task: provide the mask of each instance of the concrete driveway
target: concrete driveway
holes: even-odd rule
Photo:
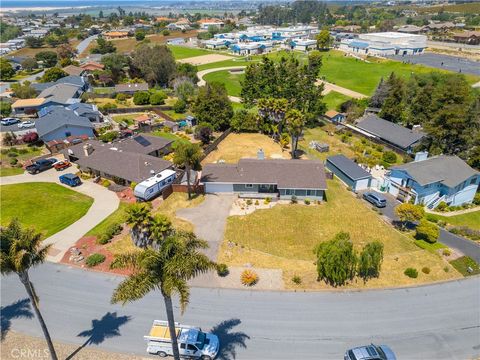
[[[119,200],[116,194],[102,186],[89,181],[84,181],[82,185],[72,189],[93,198],[94,202],[86,214],[81,218],[66,228],[44,240],[48,244],[53,244],[48,257],[48,261],[59,262],[68,249],[87,232],[102,221],[118,208],[119,204]],[[14,176],[0,177],[0,185],[4,185],[34,182],[50,182],[65,186],[59,182],[59,175],[66,173],[73,173],[78,170],[73,166],[62,172],[58,172],[53,169],[34,175],[26,173]]]
[[[472,258],[478,263],[480,263],[480,245],[472,241],[456,235],[449,232],[442,228],[440,228],[440,233],[438,241],[446,245],[451,248],[457,249],[464,254]],[[387,199],[387,206],[384,208],[377,208],[381,213],[392,221],[398,221],[399,219],[396,215],[394,210],[401,202],[391,195],[374,191],[375,190],[368,190],[372,192],[379,194]],[[360,194],[367,192],[365,191],[361,191]],[[369,203],[369,205],[374,206]]]
[[[227,218],[235,196],[233,195],[221,195],[207,194],[203,203],[194,208],[182,209],[177,211],[176,215],[194,224],[196,235],[209,242],[210,247],[206,252],[210,259],[215,260],[217,259],[218,251],[223,238]]]

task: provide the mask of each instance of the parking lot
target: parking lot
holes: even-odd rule
[[[0,123],[0,132],[12,132],[12,130],[15,134],[20,135],[30,132],[35,132],[36,130],[36,128],[35,127],[27,128],[20,128],[19,129],[18,124],[7,125],[9,126],[1,125]],[[34,122],[35,122],[35,119],[27,119]]]

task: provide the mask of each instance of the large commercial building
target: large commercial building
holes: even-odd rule
[[[359,34],[358,38],[341,40],[340,49],[352,53],[363,55],[381,56],[398,55],[413,55],[422,54],[427,46],[426,44],[427,38],[425,35],[410,34],[397,32],[386,32],[382,33]]]

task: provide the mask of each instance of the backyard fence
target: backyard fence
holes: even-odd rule
[[[113,109],[109,109],[103,110],[104,113],[111,114],[118,114],[135,113],[148,111],[161,112],[167,110],[172,110],[172,106],[141,106],[137,107],[119,108]]]

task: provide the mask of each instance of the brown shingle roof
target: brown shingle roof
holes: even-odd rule
[[[259,184],[276,184],[279,189],[321,189],[325,190],[327,187],[324,167],[322,162],[313,160],[283,160],[275,159],[271,160],[241,159],[236,165],[230,164],[206,164],[202,172],[201,182],[224,183]]]
[[[73,65],[69,65],[63,68],[63,69],[68,75],[79,76],[85,71],[82,67],[81,67]]]

